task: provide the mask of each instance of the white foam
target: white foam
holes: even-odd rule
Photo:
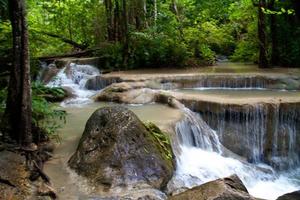
[[[236,159],[222,156],[221,154],[215,152],[207,151],[194,147],[181,146],[182,151],[177,161],[177,165],[176,178],[183,180],[186,187],[191,187],[217,179],[229,176],[236,173],[241,179],[249,191],[249,193],[258,198],[271,199],[275,199],[279,196],[299,189],[299,180],[293,178],[294,174],[288,173],[276,174],[272,168],[266,165],[254,165],[240,161]]]
[[[68,106],[78,106],[90,103],[92,102],[91,97],[97,93],[97,91],[89,90],[88,91],[85,87],[87,80],[91,78],[100,74],[99,70],[96,68],[90,65],[79,65],[72,63],[71,62],[70,66],[64,68],[60,70],[56,77],[47,84],[47,86],[52,87],[64,87],[69,88],[73,91],[72,92],[75,97],[73,98],[68,99],[61,103],[61,106],[65,107]]]

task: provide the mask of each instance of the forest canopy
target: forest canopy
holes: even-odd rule
[[[99,56],[103,66],[116,69],[146,67],[175,67],[209,65],[215,63],[217,59],[227,58],[233,61],[253,62],[259,63],[261,67],[274,66],[281,66],[296,67],[300,65],[300,0],[212,0],[208,1],[200,0],[95,0],[27,0],[28,22],[31,58],[59,55],[87,51],[89,56]],[[9,18],[7,11],[7,0],[0,0],[0,28],[1,32],[0,39],[0,63],[9,60],[12,39]]]

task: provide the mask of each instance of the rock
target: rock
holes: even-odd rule
[[[57,68],[55,64],[50,64],[49,66],[42,71],[41,78],[40,78],[42,82],[42,83],[46,84],[50,82],[57,74],[57,73],[61,70]]]
[[[40,183],[42,184],[38,187],[37,191],[37,195],[40,196],[47,196],[51,198],[52,199],[56,199],[57,197],[55,190],[50,186],[44,183]]]
[[[154,189],[142,189],[140,190],[135,190],[128,192],[130,193],[125,193],[118,195],[103,197],[104,196],[98,197],[94,197],[91,199],[96,200],[166,200],[167,198],[166,194],[158,190]]]
[[[119,77],[110,77],[97,76],[90,78],[86,83],[85,88],[89,90],[99,90],[104,88],[114,83],[118,83],[121,82],[121,78]]]
[[[254,200],[255,198],[250,195],[242,182],[238,177],[237,175],[233,175],[231,176],[226,178],[220,179],[215,180],[193,188],[186,191],[177,195],[173,196],[170,197],[169,200]]]
[[[299,200],[300,198],[300,190],[296,191],[295,191],[291,193],[285,194],[277,198],[277,200]]]
[[[0,152],[0,200],[2,196],[3,198],[4,199],[12,199],[17,200],[30,199],[32,186],[28,179],[29,173],[25,165],[25,158],[19,154],[4,150]]]
[[[141,82],[124,82],[120,83],[115,83],[107,87],[97,95],[94,98],[95,101],[109,101],[121,103],[140,104],[150,103],[154,101],[155,99],[155,91],[151,89],[147,88],[145,88],[145,83]]]
[[[149,188],[160,189],[164,188],[172,176],[173,170],[173,164],[171,159],[164,155],[164,151],[156,140],[146,129],[144,125],[132,111],[120,106],[108,107],[100,109],[94,112],[87,122],[85,129],[76,151],[69,161],[69,166],[79,174],[85,177],[94,185],[98,186],[104,190],[109,190],[113,188],[124,188],[137,190],[143,188]]]
[[[75,92],[72,88],[66,86],[62,87],[63,91],[64,89],[65,95],[64,99],[71,98],[75,98],[76,97]]]

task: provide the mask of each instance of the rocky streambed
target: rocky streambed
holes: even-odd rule
[[[45,170],[50,177],[60,199],[66,199],[253,199],[257,198],[272,199],[298,198],[297,192],[278,198],[282,194],[298,190],[300,185],[299,150],[300,71],[294,70],[276,70],[237,72],[235,68],[228,68],[219,67],[200,70],[175,70],[171,73],[167,70],[151,70],[109,73],[104,75],[98,70],[89,65],[94,59],[59,61],[44,69],[41,77],[48,86],[62,86],[70,93],[69,98],[61,104],[69,113],[66,126],[61,131],[62,141],[54,152],[54,158],[46,164]],[[171,150],[162,145],[165,138],[159,133],[164,133],[170,140]],[[139,120],[150,121],[157,125],[150,129]],[[130,108],[111,107],[96,111],[99,107],[121,105]],[[154,139],[150,130],[154,131]],[[156,136],[163,140],[157,140]]]

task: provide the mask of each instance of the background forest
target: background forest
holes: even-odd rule
[[[208,65],[215,63],[217,59],[227,58],[233,61],[253,62],[259,63],[261,67],[274,66],[282,66],[295,67],[300,65],[300,0],[212,0],[208,1],[200,0],[99,0],[28,0],[27,5],[31,59],[33,63],[33,58],[74,53],[100,57],[103,68],[126,69],[142,67],[174,67]],[[11,28],[7,12],[7,1],[2,0],[0,6],[0,55],[1,71],[5,71],[5,64],[9,63],[11,47]],[[31,65],[34,73],[34,65]]]

